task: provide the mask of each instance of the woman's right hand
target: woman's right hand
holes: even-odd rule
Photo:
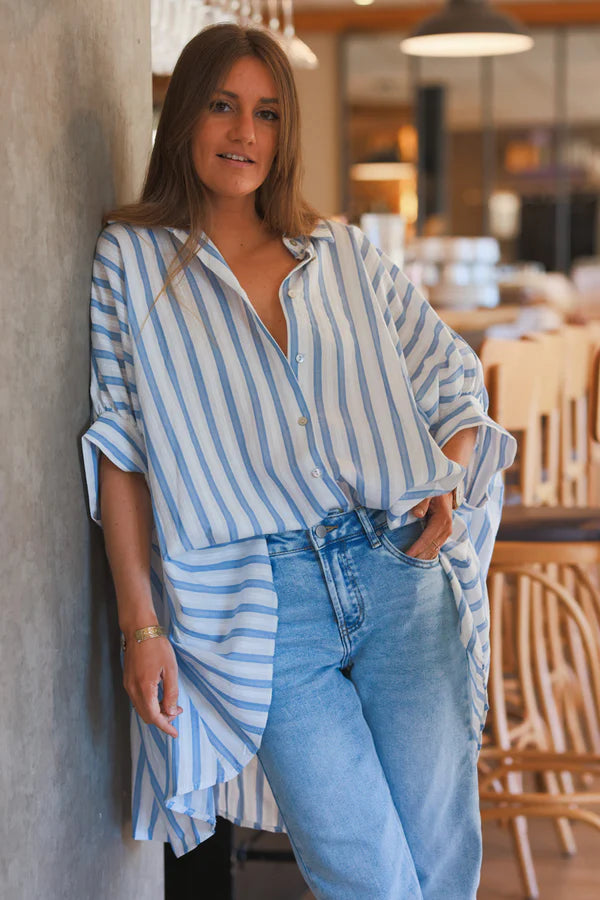
[[[150,638],[139,643],[126,634],[127,645],[124,654],[124,665],[123,684],[137,713],[146,724],[153,724],[171,737],[178,737],[178,733],[171,723],[176,716],[183,712],[183,708],[177,705],[178,693],[178,677],[177,664],[174,651],[167,637]],[[160,704],[158,698],[158,686],[162,677],[163,683],[163,697]]]

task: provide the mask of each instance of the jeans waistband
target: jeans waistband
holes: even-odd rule
[[[386,510],[369,508],[360,506],[348,511],[337,508],[329,510],[326,516],[320,522],[308,529],[293,530],[265,535],[269,554],[313,547],[319,548],[329,543],[361,534],[365,534],[373,548],[381,544],[379,536],[387,524]],[[415,531],[415,539],[422,527],[421,522],[416,521],[403,526],[409,535],[411,529]]]

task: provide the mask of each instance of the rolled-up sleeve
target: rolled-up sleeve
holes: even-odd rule
[[[402,274],[398,272],[394,306],[392,313],[418,407],[427,424],[432,437],[441,448],[462,429],[478,427],[476,443],[465,474],[465,504],[472,507],[480,507],[488,500],[498,472],[509,467],[515,457],[516,441],[509,433],[488,416],[488,399],[480,360],[462,337],[445,325],[427,301]]]
[[[509,433],[488,416],[488,396],[485,388],[481,363],[476,354],[463,339],[443,322],[428,302],[395,264],[358,232],[363,242],[361,251],[398,353],[404,359],[418,410],[436,444],[442,448],[458,431],[472,427],[478,428],[475,447],[465,474],[465,504],[472,507],[482,507],[496,490],[498,473],[512,464],[516,450],[516,441]]]
[[[91,518],[101,526],[99,494],[99,470],[100,454],[104,453],[121,470],[147,474],[147,459],[135,377],[131,335],[128,323],[125,275],[119,243],[108,226],[101,234],[97,243],[93,266],[90,309],[91,333],[91,369],[90,390],[92,414],[90,426],[82,437],[83,458]]]

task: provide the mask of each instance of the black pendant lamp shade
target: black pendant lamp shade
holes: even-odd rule
[[[448,57],[491,56],[522,52],[531,48],[533,44],[532,36],[513,18],[494,10],[487,0],[448,0],[446,6],[440,11],[422,22],[399,45],[406,54],[421,56]]]

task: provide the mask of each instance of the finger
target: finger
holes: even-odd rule
[[[156,683],[147,687],[134,705],[135,710],[146,724],[152,724],[168,735],[174,737],[178,737],[178,732],[171,724],[169,716],[161,710],[158,699],[158,684]]]
[[[170,719],[165,715],[161,713],[158,719],[154,720],[152,724],[154,724],[161,730],[168,735],[177,738],[178,736],[178,732],[171,723]]]
[[[431,503],[427,523],[422,533],[412,546],[406,551],[408,555],[419,558],[431,559],[436,557],[441,547],[452,533],[452,515],[444,505]]]
[[[153,681],[138,685],[134,698],[134,705],[141,718],[148,724],[152,723],[161,713],[158,697],[158,683]]]
[[[441,547],[445,542],[447,535],[437,527],[431,526],[427,526],[415,543],[406,551],[408,555],[418,558],[431,559],[437,556]]]
[[[424,545],[420,537],[419,540],[406,551],[406,554],[412,557],[422,559],[434,559],[438,556],[440,547],[441,545],[434,541],[430,541]]]
[[[425,516],[429,508],[431,502],[431,498],[426,498],[418,503],[412,510],[413,514],[420,518]]]
[[[153,724],[166,734],[175,738],[178,737],[178,733],[174,726],[171,723],[173,717],[168,715],[160,709],[157,698],[156,703],[156,707],[153,703],[152,711],[147,718],[142,717],[147,724]]]
[[[165,664],[162,672],[163,682],[163,697],[161,705],[162,711],[168,716],[175,716],[184,710],[177,704],[178,696],[178,689],[177,666],[175,662]]]

